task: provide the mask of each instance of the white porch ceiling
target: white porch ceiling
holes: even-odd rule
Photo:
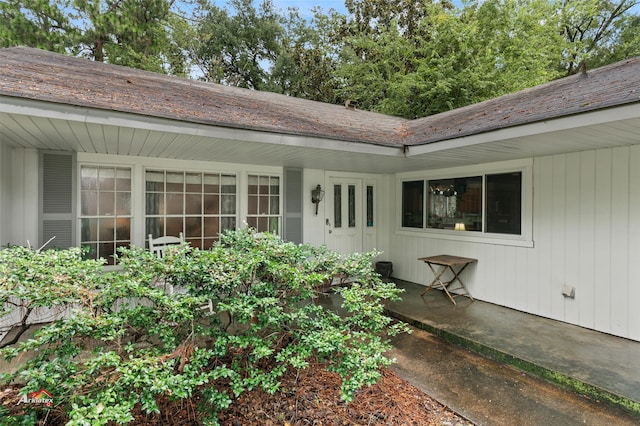
[[[39,149],[190,160],[295,167],[384,174],[418,170],[445,168],[498,161],[629,145],[640,144],[640,103],[609,110],[604,120],[601,111],[461,138],[408,148],[405,153],[399,148],[281,134],[209,126],[107,111],[91,110],[60,106],[54,111],[40,104],[11,106],[4,103],[0,105],[0,139],[12,146]]]

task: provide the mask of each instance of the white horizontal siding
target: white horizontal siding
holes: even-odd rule
[[[534,159],[533,248],[438,239],[422,235],[412,236],[406,232],[393,234],[389,256],[394,263],[394,276],[428,285],[433,275],[424,263],[417,261],[418,257],[441,254],[450,254],[479,259],[462,276],[474,298],[640,341],[640,222],[640,146],[625,147],[539,157]],[[566,298],[561,294],[564,285],[575,287],[575,299]]]

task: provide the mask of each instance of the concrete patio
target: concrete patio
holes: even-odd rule
[[[596,401],[602,401],[623,409],[634,416],[640,418],[640,343],[487,303],[480,301],[472,301],[464,297],[457,297],[455,307],[442,291],[429,291],[421,298],[421,294],[425,287],[418,284],[391,279],[401,288],[405,290],[401,301],[389,304],[390,315],[414,326],[494,360],[510,365]]]

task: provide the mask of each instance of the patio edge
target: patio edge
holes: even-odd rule
[[[630,399],[584,381],[550,369],[531,362],[473,340],[445,330],[420,321],[392,310],[387,309],[389,316],[437,336],[444,340],[461,346],[495,361],[511,366],[558,386],[563,389],[582,395],[594,400],[603,402],[620,409],[640,419],[640,402]]]

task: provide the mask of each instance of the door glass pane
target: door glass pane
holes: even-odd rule
[[[348,185],[348,213],[349,227],[351,228],[356,227],[356,194],[355,185]]]
[[[373,186],[366,186],[366,205],[367,213],[366,211],[367,223],[367,227],[374,227],[374,216],[373,212],[374,200],[374,195]]]
[[[334,187],[334,228],[342,228],[342,186],[337,183]]]

